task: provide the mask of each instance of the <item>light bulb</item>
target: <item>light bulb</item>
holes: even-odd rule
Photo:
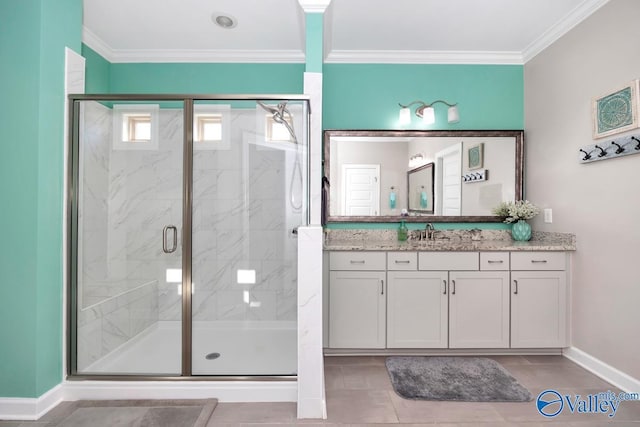
[[[448,122],[451,123],[455,123],[459,122],[460,119],[459,114],[457,107],[458,106],[450,106],[448,110]]]
[[[399,112],[399,123],[402,125],[406,125],[411,123],[411,113],[409,108],[407,107],[402,107]]]
[[[425,107],[422,112],[423,116],[422,118],[424,124],[430,125],[434,123],[435,123],[435,112],[433,107]]]

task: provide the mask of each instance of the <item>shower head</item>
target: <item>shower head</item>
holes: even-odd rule
[[[282,101],[278,103],[276,107],[269,105],[263,103],[263,102],[256,100],[256,103],[272,115],[274,122],[284,125],[291,136],[293,142],[297,144],[298,142],[293,128],[293,124],[286,120],[285,115],[286,114],[292,122],[293,117],[289,111],[286,107],[287,103],[286,101]]]
[[[262,107],[265,110],[275,116],[276,115],[281,114],[281,107],[283,111],[286,106],[286,103],[281,103],[276,107],[271,106],[264,103],[260,101],[256,101],[256,103]],[[282,107],[280,105],[284,104]]]

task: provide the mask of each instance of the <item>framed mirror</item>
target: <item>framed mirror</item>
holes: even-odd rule
[[[522,130],[439,131],[424,130],[325,130],[324,135],[324,176],[330,181],[324,206],[328,223],[349,222],[399,222],[403,210],[409,214],[401,218],[408,222],[500,222],[502,218],[492,215],[492,209],[503,201],[521,200],[523,196],[523,165],[524,139]],[[432,175],[431,184],[422,178]],[[419,199],[426,195],[426,202]],[[422,184],[426,190],[422,195]]]
[[[408,211],[416,213],[429,214],[434,213],[434,163],[432,162],[408,171],[407,174],[407,190]]]

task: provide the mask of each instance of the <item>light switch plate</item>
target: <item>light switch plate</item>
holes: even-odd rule
[[[552,209],[550,208],[545,208],[544,211],[544,222],[547,223],[552,223]]]

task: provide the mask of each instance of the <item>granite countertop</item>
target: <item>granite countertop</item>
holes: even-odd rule
[[[504,230],[436,230],[436,239],[431,241],[421,241],[411,237],[415,236],[415,232],[410,232],[410,239],[406,241],[397,241],[396,230],[326,230],[324,249],[349,251],[353,250],[386,251],[576,251],[575,235],[567,233],[534,232],[530,241],[521,242],[512,240],[509,232]]]

